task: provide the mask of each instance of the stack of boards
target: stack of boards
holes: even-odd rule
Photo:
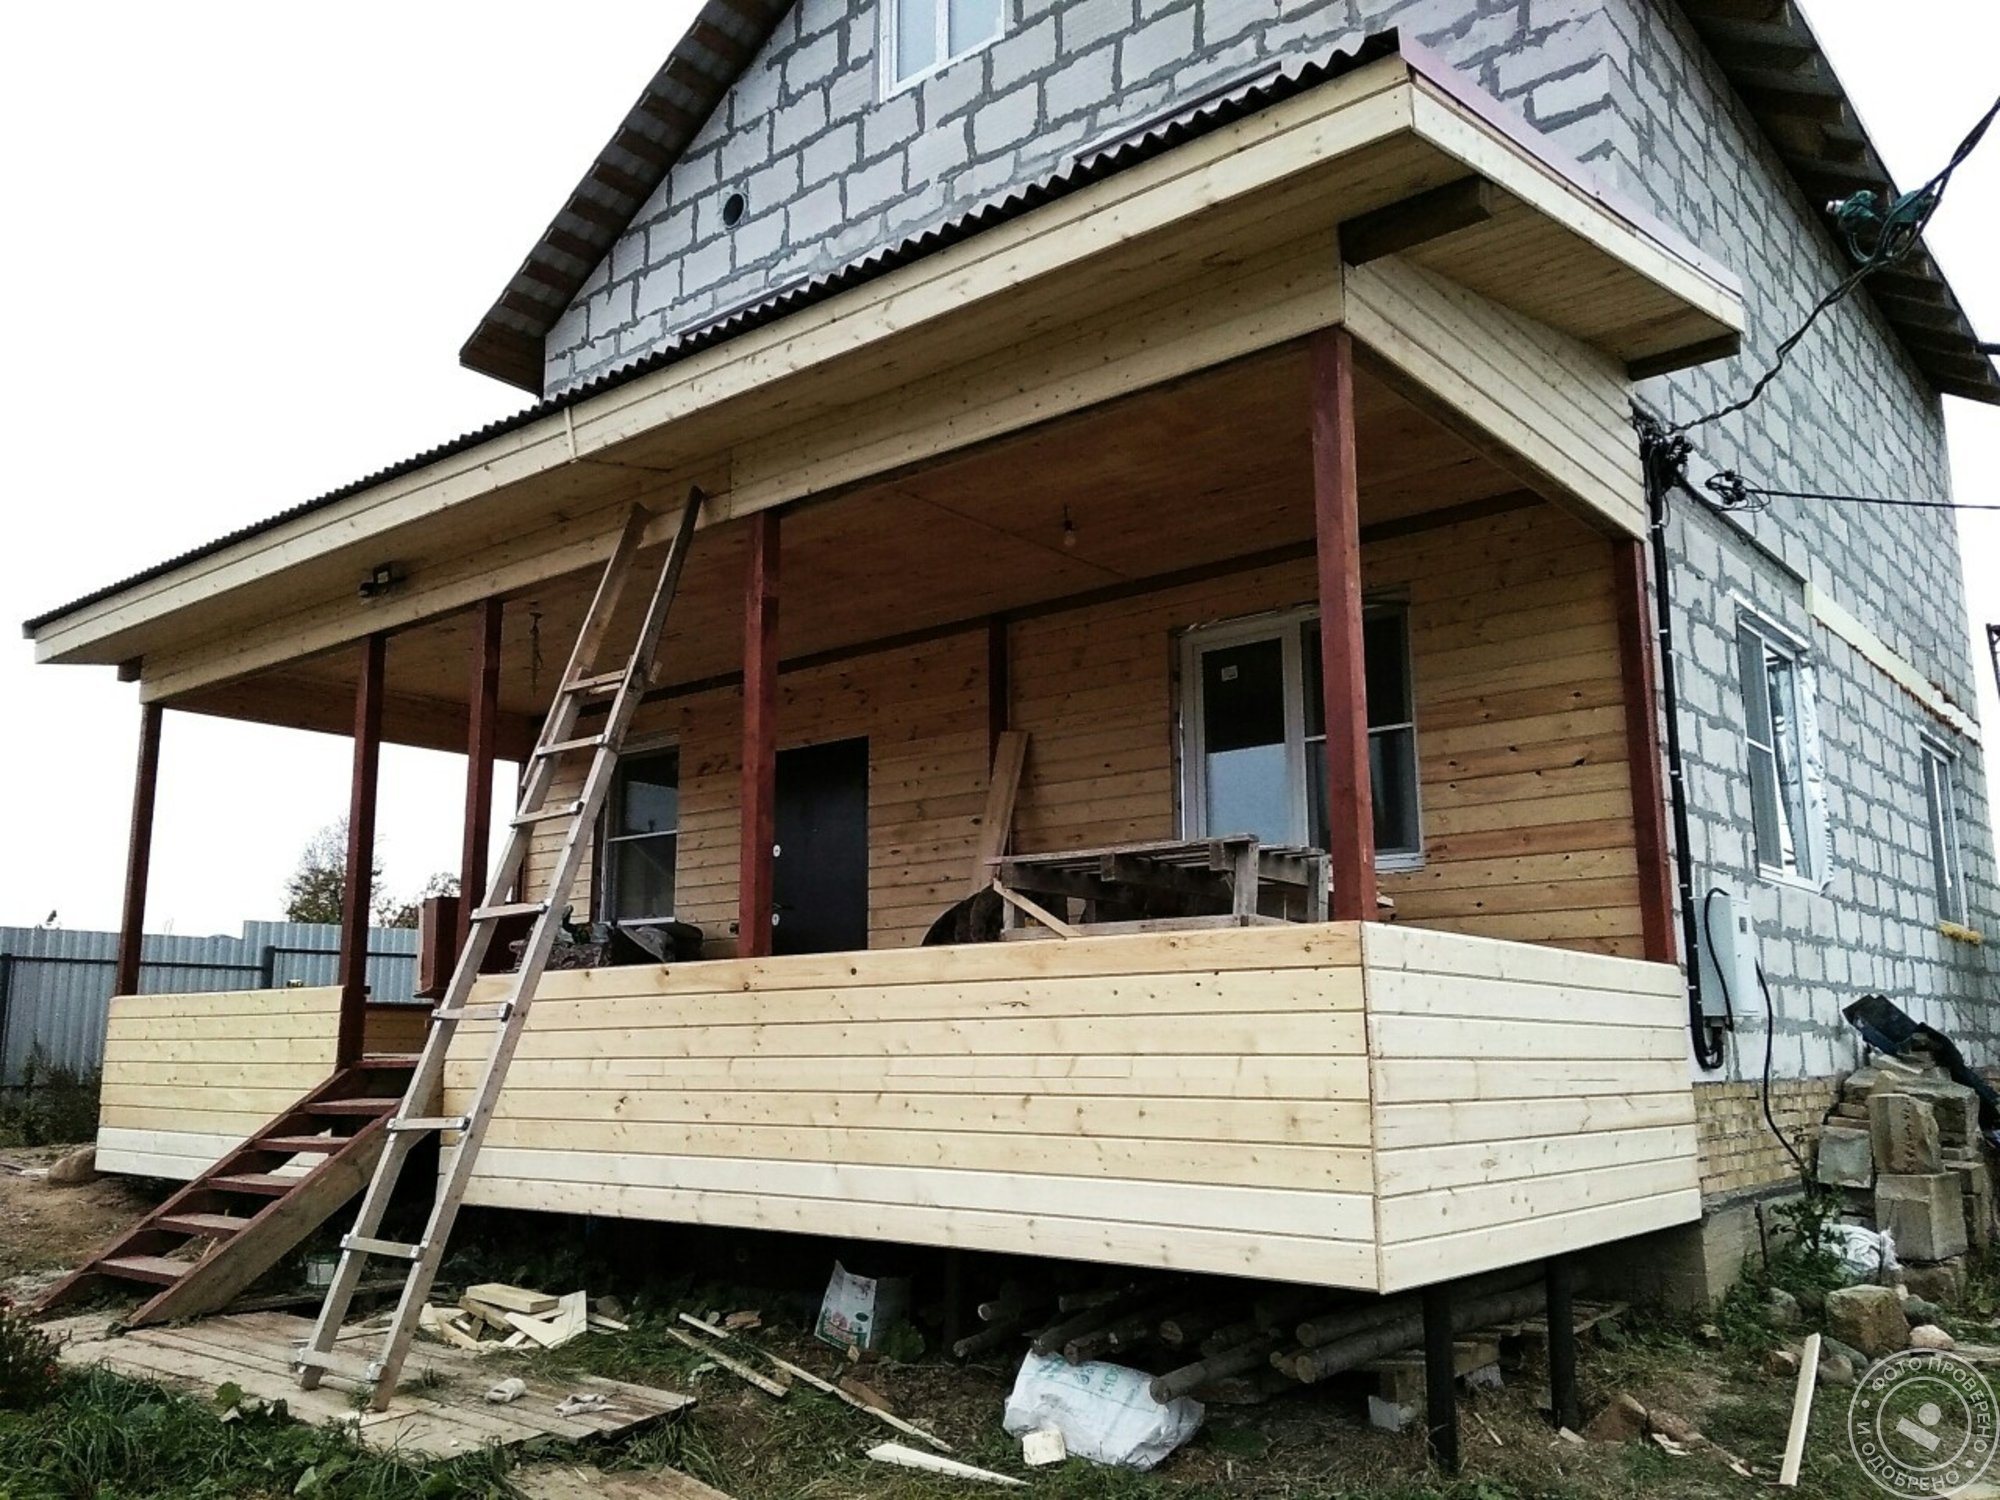
[[[483,1283],[468,1288],[456,1306],[426,1305],[420,1313],[420,1328],[437,1340],[475,1353],[533,1345],[555,1349],[588,1332],[625,1332],[628,1324],[588,1311],[588,1294],[581,1290],[558,1296],[502,1283]]]

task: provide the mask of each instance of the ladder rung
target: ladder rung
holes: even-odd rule
[[[537,757],[551,757],[582,749],[593,749],[604,745],[608,737],[602,734],[538,745],[532,753]]]
[[[512,820],[512,826],[520,827],[562,819],[573,818],[581,814],[583,804],[579,799],[564,803],[552,805],[531,811],[516,814]]]
[[[630,671],[629,666],[625,669],[576,679],[565,685],[564,692],[591,694],[614,690],[626,680]]]
[[[375,1379],[379,1366],[372,1361],[365,1365],[357,1364],[336,1353],[319,1351],[302,1347],[293,1353],[292,1362],[295,1367],[314,1368],[358,1381],[371,1382]]]
[[[469,1122],[466,1116],[450,1117],[412,1117],[391,1120],[388,1127],[391,1131],[412,1133],[450,1130],[463,1131]]]
[[[495,1021],[504,1022],[513,1012],[514,1002],[504,1002],[475,1004],[456,1008],[440,1006],[431,1012],[432,1021]]]
[[[508,903],[475,909],[470,918],[474,922],[541,914],[548,910],[549,903],[545,901],[529,901],[531,902]]]
[[[415,1261],[423,1252],[423,1246],[349,1234],[340,1240],[340,1247],[343,1251]]]

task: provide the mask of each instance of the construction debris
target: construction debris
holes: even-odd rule
[[[1022,1436],[1022,1456],[1024,1464],[1030,1467],[1046,1467],[1063,1461],[1069,1456],[1061,1429],[1053,1427],[1040,1427]]]
[[[666,1332],[672,1338],[711,1361],[718,1367],[777,1399],[783,1399],[788,1393],[788,1387],[767,1377],[677,1328],[667,1328]],[[684,1320],[695,1321],[688,1315],[682,1314]]]
[[[911,1469],[925,1471],[963,1479],[992,1483],[1012,1487],[1023,1487],[1027,1482],[1019,1478],[1008,1476],[895,1443],[884,1443],[868,1450],[867,1457],[873,1460]]]
[[[578,1291],[559,1297],[495,1282],[469,1288],[456,1308],[428,1304],[419,1311],[419,1327],[438,1341],[475,1353],[521,1348],[531,1343],[543,1348],[558,1348],[588,1331],[627,1332],[627,1324],[588,1312],[588,1294]],[[523,1305],[543,1308],[539,1315],[518,1311]]]
[[[499,1404],[509,1404],[526,1394],[527,1387],[525,1381],[517,1377],[509,1377],[485,1391],[485,1400],[490,1403]]]
[[[536,1316],[555,1311],[560,1299],[555,1296],[501,1283],[484,1283],[469,1287],[465,1294],[467,1299],[501,1311]]]

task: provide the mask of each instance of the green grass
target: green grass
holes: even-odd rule
[[[321,1500],[415,1500],[419,1497],[497,1497],[509,1495],[507,1456],[492,1449],[437,1463],[422,1463],[362,1448],[337,1429],[303,1426],[274,1409],[226,1411],[220,1405],[125,1379],[98,1368],[66,1372],[55,1398],[33,1411],[0,1411],[0,1500],[137,1500],[141,1497],[172,1497],[176,1500],[232,1500],[293,1495]]]

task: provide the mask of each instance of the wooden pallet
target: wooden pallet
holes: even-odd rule
[[[201,1316],[225,1307],[357,1194],[367,1181],[386,1141],[386,1120],[399,1103],[416,1060],[408,1055],[366,1057],[352,1067],[340,1070],[103,1248],[39,1299],[34,1312],[42,1315],[86,1294],[116,1286],[157,1288],[141,1306],[122,1320],[131,1327]]]
[[[249,1398],[286,1405],[291,1415],[305,1422],[346,1424],[368,1446],[448,1457],[490,1444],[510,1446],[550,1438],[574,1442],[615,1435],[687,1410],[694,1398],[659,1389],[586,1375],[556,1379],[528,1374],[516,1360],[478,1356],[427,1342],[413,1347],[393,1413],[358,1408],[353,1390],[333,1386],[302,1392],[296,1385],[294,1358],[313,1330],[310,1320],[277,1312],[217,1316],[169,1328],[143,1328],[113,1337],[110,1317],[91,1313],[47,1325],[62,1342],[61,1362],[73,1366],[104,1365],[116,1373],[210,1396],[221,1386],[233,1383]],[[554,1410],[563,1397],[580,1392],[600,1393],[610,1404],[598,1410],[565,1417]],[[510,1404],[487,1403],[483,1392],[512,1375],[523,1378],[527,1392]],[[341,1330],[341,1344],[380,1337],[380,1325],[361,1324]]]

